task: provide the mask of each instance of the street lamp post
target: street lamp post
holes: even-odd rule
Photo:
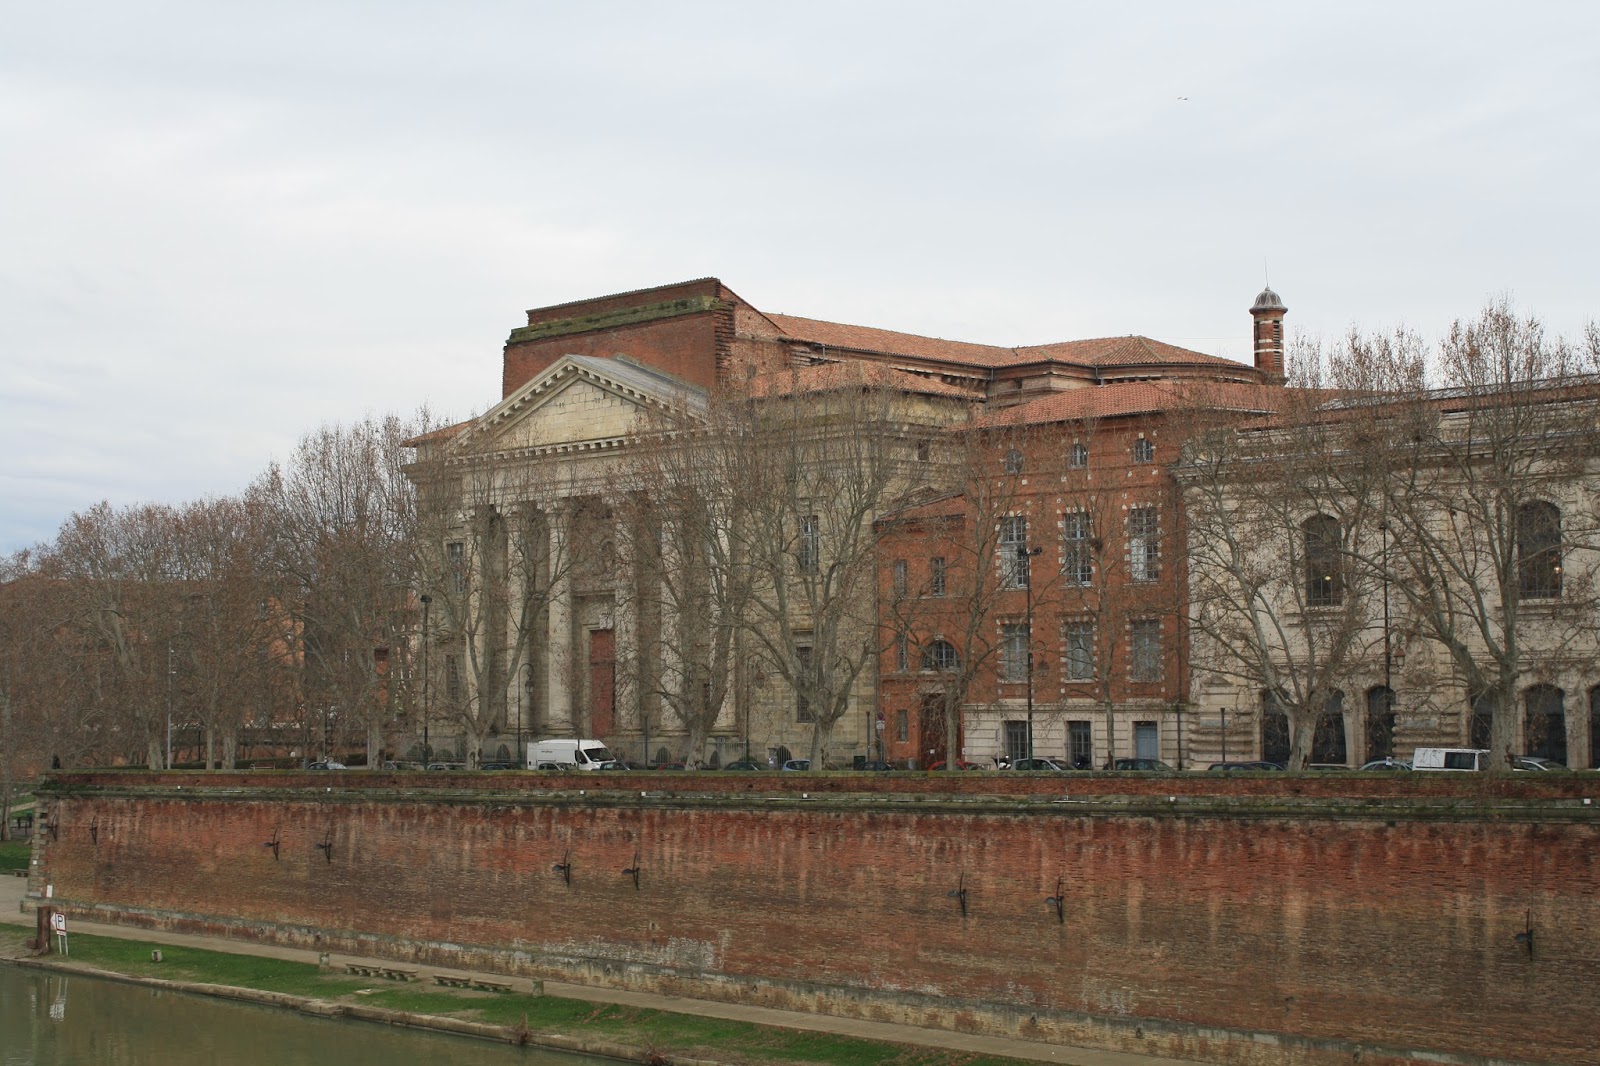
[[[429,609],[431,602],[431,595],[421,594],[420,601],[422,608],[423,683],[423,707],[424,711],[423,734],[424,751],[423,760],[424,768],[431,760],[431,749],[429,743],[430,700],[429,685]]]
[[[173,689],[175,672],[173,647],[169,644],[168,651],[168,667],[166,741],[166,770],[172,769],[173,763]]]
[[[1034,748],[1034,657],[1032,635],[1033,609],[1031,591],[1031,558],[1041,554],[1042,548],[1036,547],[1029,549],[1024,541],[1019,541],[1016,546],[1017,556],[1017,572],[1025,591],[1025,635],[1027,642],[1026,659],[1027,755],[1029,768],[1033,770]]]

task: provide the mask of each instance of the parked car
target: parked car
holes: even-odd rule
[[[683,771],[687,769],[685,761],[669,761],[656,764],[649,769],[660,771]]]
[[[1490,750],[1484,749],[1418,747],[1414,750],[1412,761],[1413,769],[1419,771],[1477,771],[1489,769]]]
[[[1357,769],[1362,772],[1383,771],[1410,771],[1414,768],[1409,761],[1387,757],[1366,762]]]
[[[1013,760],[1010,769],[1025,771],[1029,770],[1038,771],[1067,772],[1068,767],[1054,759],[1046,757],[1035,757],[1030,760],[1026,758]]]
[[[319,771],[324,770],[342,770],[347,769],[345,764],[329,759],[325,759],[312,762],[307,765],[306,769]]]
[[[1514,769],[1532,771],[1563,771],[1569,769],[1566,765],[1548,758],[1528,756],[1521,756],[1516,759]]]
[[[428,771],[463,771],[467,769],[465,763],[452,761],[440,761],[427,764]]]
[[[811,768],[811,759],[790,759],[783,764],[781,769],[785,771],[809,771]]]
[[[728,771],[758,771],[770,769],[766,764],[748,758],[733,761],[723,765],[722,769]]]
[[[486,771],[502,771],[515,770],[519,768],[515,763],[504,761],[495,761],[481,763],[479,769]]]
[[[866,760],[858,764],[853,765],[853,769],[860,771],[868,771],[875,772],[892,771],[897,768],[883,760]]]
[[[1113,760],[1112,769],[1119,771],[1160,771],[1171,772],[1173,768],[1158,759],[1144,758],[1118,758]]]
[[[1255,761],[1234,761],[1213,763],[1208,766],[1208,771],[1230,772],[1269,771],[1285,771],[1284,764],[1262,760]]]
[[[948,764],[944,761],[939,761],[926,768],[930,771],[978,771],[988,769],[976,763],[958,759],[953,761]]]

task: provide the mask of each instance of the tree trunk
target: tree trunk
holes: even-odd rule
[[[237,768],[238,735],[237,725],[230,725],[224,728],[222,735],[222,747],[221,768],[225,770],[233,770]]]
[[[381,764],[383,732],[382,722],[374,718],[368,720],[367,726],[366,747],[367,769],[372,770],[380,769]]]
[[[161,770],[164,765],[164,758],[162,738],[156,735],[149,735],[147,739],[147,752],[148,768],[152,770]]]

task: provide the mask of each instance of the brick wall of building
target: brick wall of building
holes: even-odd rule
[[[31,893],[51,891],[68,913],[640,988],[1227,1062],[1395,1062],[1407,1047],[1525,1061],[1590,1062],[1600,1042],[1600,835],[1587,776],[1410,775],[1409,779],[958,775],[397,775],[337,774],[62,774],[49,786]],[[1514,938],[1529,922],[1536,932],[1532,957]],[[638,856],[639,886],[622,873]],[[1063,896],[1063,922],[1045,897]],[[571,862],[571,885],[552,866]]]

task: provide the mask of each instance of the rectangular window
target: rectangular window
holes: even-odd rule
[[[796,698],[796,721],[800,723],[812,723],[815,719],[805,690],[811,685],[812,647],[805,645],[798,645],[795,650],[801,683],[797,685]]]
[[[461,593],[466,591],[466,580],[464,550],[464,542],[456,541],[446,544],[447,577],[450,591],[454,593]]]
[[[1095,676],[1095,662],[1094,629],[1093,624],[1088,622],[1073,622],[1066,626],[1066,671],[1068,680],[1093,680]]]
[[[1025,682],[1028,676],[1029,636],[1029,629],[1026,623],[1006,623],[1001,625],[1000,670],[1000,680],[1009,683]]]
[[[800,572],[809,574],[818,572],[820,564],[820,548],[821,538],[819,517],[814,514],[801,517],[799,532],[799,542],[797,550],[797,562]]]
[[[1131,578],[1136,581],[1154,581],[1160,577],[1160,549],[1158,513],[1154,507],[1135,507],[1128,512],[1129,557]]]
[[[947,584],[946,561],[944,557],[933,557],[930,562],[929,595],[936,597],[942,597],[946,595]]]
[[[899,742],[907,742],[909,738],[909,712],[903,709],[896,712],[896,737]]]
[[[1016,589],[1029,587],[1029,557],[1027,553],[1027,518],[1018,514],[1001,517],[999,546],[1002,587]]]
[[[895,663],[897,672],[905,673],[908,669],[909,651],[908,646],[909,642],[907,633],[902,632],[896,635],[895,644]]]
[[[1089,513],[1085,511],[1072,511],[1063,515],[1064,544],[1063,549],[1063,577],[1068,584],[1089,585],[1093,578],[1093,554],[1092,525]]]
[[[1075,769],[1090,769],[1093,765],[1092,724],[1086,720],[1073,720],[1068,722],[1068,752],[1069,764]]]
[[[908,580],[908,570],[907,561],[903,559],[898,559],[893,562],[892,571],[892,587],[893,595],[896,600],[902,599],[906,595]]]
[[[1130,625],[1129,681],[1140,682],[1160,681],[1162,674],[1161,624],[1159,620],[1139,620]]]
[[[1003,731],[1004,753],[1013,763],[1017,761],[1028,757],[1028,723],[1024,721],[1005,721],[1003,725]]]

